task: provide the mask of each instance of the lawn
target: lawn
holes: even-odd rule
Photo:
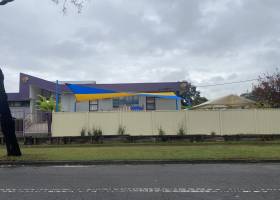
[[[6,154],[6,149],[0,149],[0,161],[82,161],[105,160],[162,160],[177,159],[181,160],[186,159],[249,159],[253,160],[260,159],[280,159],[280,146],[278,145],[221,145],[205,146],[198,145],[194,146],[140,146],[136,147],[132,146],[120,147],[79,147],[71,148],[67,147],[61,148],[22,148],[21,150],[23,155],[20,157],[4,157]]]

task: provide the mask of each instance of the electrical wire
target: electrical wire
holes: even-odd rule
[[[223,85],[234,84],[238,83],[247,82],[259,80],[260,79],[250,79],[252,80],[247,80],[235,82],[225,83],[211,85],[197,86],[195,87],[205,87],[218,86]],[[20,84],[9,80],[4,79],[6,80],[4,81],[7,81],[9,83],[15,84],[19,85]],[[62,82],[64,81],[60,81],[58,82]]]
[[[251,79],[253,80],[249,80],[234,82],[228,83],[216,84],[212,85],[198,86],[195,87],[203,87],[216,86],[222,85],[233,84],[245,82],[253,81],[260,80],[258,79]]]
[[[18,85],[20,84],[12,81],[6,80],[4,78],[4,82],[5,81],[8,83],[16,84]]]

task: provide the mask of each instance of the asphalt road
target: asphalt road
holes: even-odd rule
[[[0,166],[0,199],[10,200],[11,199],[49,199],[71,199],[75,200],[82,199],[185,199],[274,199],[280,199],[280,164],[183,164],[185,165],[176,164],[174,165],[128,165],[66,166],[32,167],[24,166],[20,167],[6,166]]]

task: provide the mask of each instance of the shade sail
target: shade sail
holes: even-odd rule
[[[71,84],[67,84],[66,82],[66,84],[71,90],[74,94],[76,98],[76,102],[80,102],[93,100],[110,98],[126,96],[130,96],[141,95],[154,97],[167,98],[181,100],[185,100],[175,95],[174,92],[154,93],[136,93],[126,92],[116,91],[106,90],[88,87]]]
[[[233,94],[231,94],[229,95],[214,99],[193,107],[192,109],[195,110],[213,109],[215,108],[219,109],[224,108],[233,108],[247,106],[255,104],[256,102]]]

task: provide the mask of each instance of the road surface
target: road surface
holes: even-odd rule
[[[82,199],[146,199],[216,199],[280,199],[280,164],[178,164],[172,165],[108,165],[86,166],[55,166],[39,167],[24,166],[20,167],[6,166],[0,166],[0,195],[1,199],[24,199],[28,200],[33,199],[47,200],[54,199],[71,199],[75,200]]]

